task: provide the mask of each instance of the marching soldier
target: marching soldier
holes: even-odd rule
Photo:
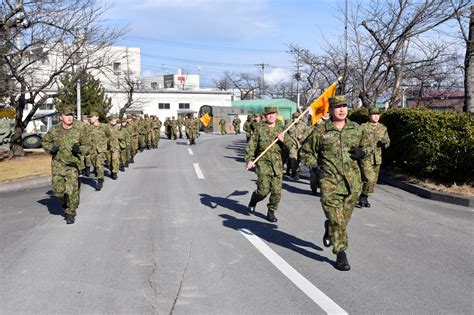
[[[171,136],[173,140],[176,140],[177,138],[177,129],[178,125],[177,121],[173,115],[172,118],[170,122],[171,132]]]
[[[232,123],[234,130],[234,131],[236,135],[241,133],[240,131],[240,127],[241,121],[238,115],[235,115],[237,116],[233,119]]]
[[[90,130],[91,148],[90,153],[92,164],[94,168],[97,181],[96,190],[99,191],[102,189],[104,181],[104,162],[107,158],[106,153],[107,155],[109,136],[109,129],[103,124],[99,122],[99,113],[95,112],[90,112],[90,119],[92,128]]]
[[[84,153],[80,155],[81,159],[81,163],[83,167],[82,170],[82,175],[88,177],[90,176],[90,168],[92,164],[89,153],[86,154]],[[89,130],[91,128],[89,119],[88,115],[82,115],[82,122],[84,130],[85,135],[89,140],[88,142],[90,142]]]
[[[277,107],[266,107],[264,113],[266,119],[265,123],[258,124],[247,145],[245,152],[245,159],[248,170],[256,166],[257,179],[257,188],[252,194],[248,207],[250,212],[254,212],[258,202],[262,200],[270,193],[270,198],[267,207],[267,220],[271,222],[278,222],[274,212],[277,211],[281,196],[283,169],[282,150],[285,145],[287,149],[291,148],[291,143],[290,138],[282,133],[283,129],[279,124],[276,124],[277,116]],[[271,147],[255,164],[252,158],[256,157],[268,147],[277,137],[279,142]]]
[[[120,154],[119,133],[120,133],[118,124],[117,123],[118,118],[115,114],[111,114],[108,119],[109,121],[108,125],[109,133],[108,131],[109,140],[108,155],[109,169],[111,173],[111,177],[114,181],[118,178],[118,174],[120,162]]]
[[[320,179],[322,197],[321,201],[323,209],[327,219],[325,223],[325,232],[323,238],[323,243],[325,247],[333,246],[333,253],[337,255],[335,267],[343,272],[351,269],[345,252],[348,247],[347,225],[350,219],[361,189],[361,175],[358,163],[365,155],[364,149],[367,145],[367,140],[360,125],[347,119],[347,101],[345,96],[335,96],[329,98],[330,115],[331,119],[325,123],[318,126],[312,133],[303,146],[301,153],[302,160],[308,167],[313,169]]]
[[[184,124],[184,122],[182,118],[180,117],[178,117],[177,122],[177,126],[180,140],[181,139],[183,138],[182,133],[182,128]]]
[[[244,123],[243,128],[243,130],[246,134],[246,138],[247,142],[248,142],[252,133],[251,127],[252,119],[253,121],[252,115],[247,115],[247,119]]]
[[[89,140],[86,135],[85,131],[81,122],[74,121],[74,107],[66,105],[61,111],[60,118],[60,123],[52,127],[48,133],[43,137],[42,144],[45,151],[52,155],[52,183],[54,195],[60,199],[63,205],[67,225],[75,222],[76,213],[79,203],[80,192],[79,175],[81,162],[80,155],[88,153],[89,147]]]
[[[117,121],[117,125],[119,126],[119,134],[118,136],[120,152],[120,163],[119,170],[123,172],[125,171],[125,167],[128,167],[130,151],[130,139],[131,141],[129,130],[128,132],[127,119],[123,119],[125,120]]]
[[[288,130],[288,134],[293,143],[293,145],[289,151],[289,162],[291,169],[291,176],[295,179],[299,179],[299,167],[300,161],[299,156],[299,152],[304,142],[311,132],[311,128],[302,121],[300,120],[296,123]],[[295,112],[292,116],[293,121],[300,117],[300,112]]]
[[[221,135],[227,134],[226,127],[226,121],[222,118],[221,117],[218,123],[220,128]]]
[[[360,207],[370,207],[370,203],[368,201],[368,196],[374,192],[374,189],[378,179],[381,163],[382,165],[382,149],[388,148],[390,144],[390,139],[386,128],[383,124],[379,123],[380,113],[378,109],[372,106],[369,110],[369,122],[362,124],[363,131],[367,135],[369,143],[368,152],[370,153],[361,161],[362,179],[363,183],[362,190],[358,203]]]

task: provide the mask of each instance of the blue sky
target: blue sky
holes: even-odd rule
[[[115,25],[128,26],[130,31],[118,44],[133,47],[141,47],[142,61],[142,76],[158,75],[165,73],[175,73],[177,68],[181,68],[185,73],[201,75],[201,86],[213,86],[212,79],[221,76],[224,71],[259,73],[255,64],[268,64],[265,70],[265,81],[275,81],[290,77],[294,69],[294,57],[287,52],[289,44],[294,44],[317,52],[324,44],[323,33],[325,38],[335,38],[344,31],[339,8],[343,6],[345,0],[146,0],[142,1],[128,0],[104,1],[110,7],[106,16],[108,22]]]

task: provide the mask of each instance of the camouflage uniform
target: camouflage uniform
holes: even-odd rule
[[[346,119],[344,127],[340,130],[336,128],[331,120],[316,127],[311,134],[303,146],[300,154],[301,158],[305,165],[312,169],[319,165],[324,174],[320,180],[321,190],[322,195],[321,202],[326,216],[329,221],[329,233],[333,248],[333,252],[336,254],[348,248],[348,239],[346,228],[361,190],[361,175],[357,160],[352,159],[349,151],[354,147],[360,147],[365,148],[367,145],[367,140],[363,135],[362,128],[356,123]]]
[[[369,154],[361,161],[362,179],[363,183],[362,190],[362,195],[368,196],[374,192],[374,188],[377,182],[382,161],[382,148],[388,148],[390,144],[390,139],[388,135],[387,128],[381,123],[374,124],[370,122],[366,122],[368,123],[362,124],[363,132],[367,136],[369,143],[367,150]]]
[[[177,129],[178,125],[177,121],[173,116],[172,118],[169,124],[170,124],[170,128],[171,134],[172,139],[175,140],[177,139]]]
[[[95,169],[97,179],[103,182],[104,178],[104,162],[107,158],[106,154],[107,154],[108,145],[109,131],[105,124],[100,123],[96,126],[92,125],[90,129],[91,148],[90,153],[92,164]]]
[[[155,148],[158,148],[160,139],[161,130],[162,124],[161,120],[159,120],[159,118],[155,116],[154,119],[154,123],[155,141]]]
[[[184,123],[181,117],[178,117],[177,121],[177,125],[179,136],[179,138],[183,138],[182,133],[182,128],[184,124]]]
[[[222,135],[227,134],[226,127],[226,121],[222,118],[221,118],[218,123],[220,127],[221,136]]]
[[[111,178],[116,179],[119,170],[120,160],[120,154],[119,133],[120,133],[118,125],[109,123],[107,126],[109,130],[108,134],[109,136],[109,148],[108,153],[109,169],[111,172]],[[110,116],[110,120],[117,118],[115,116]]]
[[[236,135],[241,133],[240,131],[240,127],[241,121],[239,117],[237,115],[236,117],[232,122],[232,126],[233,124],[234,131]]]
[[[251,126],[252,120],[252,116],[248,114],[247,119],[244,123],[243,127],[243,131],[246,133],[246,137],[247,141],[248,142],[251,136],[252,132]]]
[[[122,124],[119,129],[119,133],[118,137],[120,152],[120,170],[124,172],[124,167],[127,167],[129,162],[130,156],[129,158],[130,152],[130,141],[131,139],[130,134],[128,130],[128,126],[124,124]]]
[[[78,121],[74,121],[70,129],[65,129],[61,123],[54,125],[43,138],[42,142],[42,146],[45,151],[53,155],[52,162],[52,183],[54,195],[60,199],[63,204],[65,214],[74,218],[79,204],[80,190],[79,179],[79,175],[81,160],[79,155],[73,153],[73,146],[79,143],[80,152],[85,155],[89,150],[89,140],[86,136],[82,123]],[[58,149],[57,153],[52,153],[53,147]],[[71,110],[64,110],[65,113]]]
[[[300,120],[290,128],[287,132],[293,144],[290,150],[288,155],[292,173],[293,178],[298,176],[300,160],[299,157],[299,152],[304,142],[311,132],[311,128]],[[292,115],[292,119],[296,119],[301,115],[297,112]]]
[[[282,151],[286,148],[291,148],[291,141],[286,133],[283,144],[279,141],[268,150],[256,163],[256,173],[258,178],[257,183],[257,189],[253,192],[250,203],[250,207],[262,200],[270,193],[270,198],[267,206],[268,210],[273,212],[277,210],[281,197],[283,169]],[[245,150],[245,157],[246,164],[262,152],[276,139],[278,134],[284,130],[278,123],[273,127],[269,127],[267,123],[259,123],[254,132],[250,138]],[[268,107],[265,112],[277,111],[275,107]]]
[[[137,123],[139,136],[138,141],[139,139],[139,147],[140,151],[143,151],[146,147],[146,137],[147,135],[146,122],[144,119],[140,118]]]

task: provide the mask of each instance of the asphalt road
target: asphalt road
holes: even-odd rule
[[[324,215],[318,197],[311,194],[307,178],[297,182],[285,178],[277,224],[266,222],[266,201],[258,204],[256,214],[248,215],[246,205],[255,186],[256,174],[245,170],[243,161],[244,135],[202,135],[195,146],[187,146],[185,140],[172,141],[162,138],[159,150],[150,150],[139,154],[130,168],[115,181],[107,179],[103,190],[96,193],[90,180],[83,182],[78,216],[74,225],[66,225],[61,212],[60,203],[51,196],[50,186],[0,195],[0,247],[1,253],[0,314],[23,313],[65,314],[69,313],[152,314],[319,314],[327,313],[388,314],[474,314],[473,293],[473,209],[424,199],[389,186],[378,185],[369,209],[355,209],[348,231],[350,240],[348,258],[353,270],[341,273],[333,267],[335,256],[322,243]]]

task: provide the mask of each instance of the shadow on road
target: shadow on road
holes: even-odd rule
[[[238,213],[245,215],[249,215],[248,211],[246,206],[240,204],[235,200],[229,199],[229,197],[234,196],[244,195],[248,193],[248,191],[239,191],[237,190],[225,197],[219,197],[213,196],[206,194],[200,194],[201,198],[201,203],[209,208],[214,209],[218,206],[230,209]]]
[[[65,217],[64,211],[61,203],[59,199],[54,196],[51,190],[47,192],[47,195],[49,195],[49,198],[42,199],[37,201],[38,203],[42,205],[47,206],[49,213],[53,215],[60,215],[64,217]]]
[[[334,266],[334,262],[326,257],[320,255],[307,249],[311,249],[322,252],[322,248],[310,242],[301,239],[277,229],[278,226],[275,224],[252,220],[243,219],[239,219],[227,214],[220,214],[219,216],[224,219],[223,226],[237,230],[244,229],[248,229],[257,236],[271,243],[284,247],[307,257],[318,261],[327,263]],[[239,191],[237,190],[224,197],[218,197],[205,194],[200,194],[201,198],[201,203],[209,208],[214,209],[219,206],[236,212],[243,215],[250,216],[247,206],[239,204],[236,200],[228,199],[232,196],[246,195],[249,191]],[[263,214],[255,211],[254,215],[262,219],[267,217]]]
[[[304,194],[310,195],[314,195],[311,190],[312,189],[305,190],[307,189],[302,189],[286,184],[288,183],[283,182],[282,187],[285,190],[291,193]],[[294,180],[293,182],[295,182]],[[308,187],[309,189],[309,186]]]
[[[310,242],[301,239],[277,229],[277,224],[259,222],[253,220],[239,219],[227,214],[221,214],[220,217],[224,219],[223,224],[226,227],[236,230],[246,229],[251,231],[252,233],[270,243],[272,243],[291,250],[307,257],[318,261],[327,263],[334,266],[334,262],[326,257],[309,250],[310,249],[321,251],[324,249]]]

